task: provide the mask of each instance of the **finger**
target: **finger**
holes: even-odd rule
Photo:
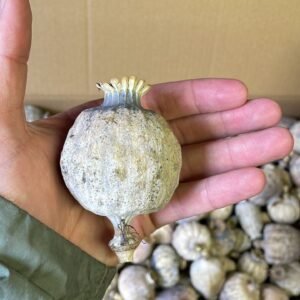
[[[149,92],[142,98],[142,104],[145,108],[150,109],[159,113],[169,120],[201,113],[208,113],[231,109],[242,105],[246,102],[247,96],[247,90],[244,84],[237,80],[225,79],[198,79],[196,80],[191,80],[175,82],[153,85]]]
[[[193,178],[201,178],[226,172],[230,170],[261,165],[271,161],[276,160],[285,156],[292,151],[293,145],[293,140],[288,130],[283,128],[270,128],[258,132],[245,134],[232,138],[205,143],[186,146],[182,148],[183,163],[181,175],[181,180],[187,180]]]
[[[172,120],[170,125],[179,141],[182,145],[222,138],[235,135],[263,129],[276,125],[281,120],[281,110],[279,105],[274,101],[267,99],[258,99],[249,101],[241,107],[225,111],[214,113],[198,115]]]
[[[27,65],[26,65],[29,55],[31,40],[31,12],[29,2],[28,0],[1,0],[0,23],[0,63],[1,67],[0,78],[0,108],[1,120],[10,121],[15,124],[16,120],[11,116],[13,114],[24,121],[23,102],[25,92],[27,71]]]
[[[228,172],[224,174],[218,175],[199,181],[183,183],[179,186],[169,204],[162,210],[151,215],[151,219],[154,225],[157,227],[188,217],[203,213],[232,204],[251,197],[260,192],[263,188],[265,183],[265,179],[262,171],[255,168],[247,168]]]

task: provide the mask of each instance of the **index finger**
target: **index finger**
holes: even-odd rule
[[[247,101],[247,88],[241,81],[233,79],[195,79],[193,80],[189,80],[174,82],[153,85],[149,92],[143,97],[142,102],[143,107],[150,109],[161,114],[168,120],[175,119],[191,115],[216,112],[220,111],[227,110],[241,106]]]

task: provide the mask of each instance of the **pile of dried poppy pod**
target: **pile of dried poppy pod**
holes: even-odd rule
[[[104,300],[132,300],[136,299],[173,300],[217,299],[224,300],[276,300],[299,299],[300,293],[300,122],[292,118],[283,118],[280,125],[289,128],[295,139],[294,151],[284,159],[261,166],[266,176],[267,182],[263,191],[251,199],[247,199],[235,205],[225,207],[212,212],[179,221],[175,224],[167,225],[155,231],[147,241],[140,244],[134,255],[134,263],[125,265],[119,268],[118,273],[105,295]]]

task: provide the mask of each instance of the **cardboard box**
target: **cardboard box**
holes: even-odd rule
[[[286,113],[295,113],[295,107],[300,107],[300,16],[300,1],[264,0],[259,1],[239,0],[197,0],[176,1],[172,0],[154,1],[112,0],[108,1],[98,0],[80,1],[58,0],[45,1],[31,0],[34,20],[33,25],[33,40],[26,101],[54,109],[61,110],[100,96],[95,86],[95,82],[108,80],[112,77],[134,74],[152,83],[204,77],[215,77],[238,78],[245,82],[249,88],[249,97],[270,97],[279,101],[284,107]]]

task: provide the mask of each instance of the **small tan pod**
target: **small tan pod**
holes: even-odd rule
[[[225,256],[229,254],[234,248],[235,244],[235,239],[234,230],[229,227],[222,219],[213,219],[209,221],[209,225],[210,231],[212,236],[213,244],[211,248],[211,254],[215,256]]]
[[[276,224],[272,223],[265,226],[264,231],[263,240],[258,240],[254,242],[255,247],[262,248],[264,251],[265,260],[270,264],[286,264],[300,259],[300,231],[293,227],[289,225],[280,224]]]
[[[262,233],[263,224],[261,212],[260,208],[256,205],[248,201],[242,201],[235,206],[235,212],[238,218],[240,224],[244,231],[247,233],[251,240],[254,240],[261,237]]]
[[[45,109],[35,105],[29,104],[25,104],[24,108],[26,121],[29,122],[31,122],[46,118],[50,116],[50,112]]]
[[[102,300],[124,300],[123,298],[117,291],[113,290],[107,290]]]
[[[232,213],[233,209],[233,205],[230,205],[214,210],[211,212],[210,211],[209,217],[212,219],[216,219],[225,220],[229,218]]]
[[[154,243],[152,239],[150,238],[146,239],[148,240],[143,240],[135,250],[134,252],[133,259],[133,263],[140,264],[144,263],[151,255],[152,251],[154,247]]]
[[[212,245],[212,240],[211,235],[209,230],[206,226],[193,221],[194,222],[183,223],[177,226],[173,234],[172,244],[175,249],[179,255],[183,258],[187,260],[195,260],[199,258],[204,256],[208,256],[210,250]]]
[[[270,275],[271,281],[283,289],[288,292],[289,295],[294,296],[299,296],[300,294],[300,263],[298,262],[292,262],[292,263],[285,265],[283,265],[273,266],[270,272]]]
[[[196,300],[198,299],[198,295],[194,289],[189,285],[181,284],[179,284],[172,287],[162,290],[164,291],[159,292],[155,299],[156,300]]]
[[[291,126],[290,131],[293,136],[294,140],[294,151],[299,154],[300,154],[300,121],[297,121]]]
[[[286,224],[292,224],[299,220],[300,218],[300,201],[293,195],[287,192],[286,191],[283,195],[274,197],[268,202],[267,209],[268,213],[270,217],[274,222]]]
[[[200,292],[206,299],[215,299],[220,291],[223,285],[225,280],[226,272],[224,268],[221,260],[217,258],[209,257],[211,258],[201,258],[195,261],[191,264],[190,271],[190,275],[191,281],[196,290]]]
[[[119,276],[118,283],[118,289],[120,293],[124,300],[139,300],[143,299],[148,300],[153,300],[155,296],[155,283],[149,270],[143,266],[135,265],[130,265],[122,270]]]
[[[161,227],[156,230],[151,234],[151,238],[153,238],[154,242],[158,244],[170,244],[172,240],[172,236],[174,228],[174,225],[168,224]]]
[[[179,257],[173,248],[169,245],[159,245],[154,249],[151,259],[151,264],[153,268],[157,274],[157,281],[159,286],[164,287],[169,287],[173,286],[179,282],[180,278],[180,262],[181,262]]]
[[[123,300],[123,299],[117,290],[118,282],[118,273],[116,273],[108,288],[107,289],[105,294],[102,300]]]
[[[273,164],[267,164],[262,167],[262,169],[266,178],[266,184],[262,192],[250,198],[249,201],[257,205],[262,206],[266,205],[268,200],[269,199],[274,196],[278,195],[282,192],[283,186],[283,180],[282,176],[283,174],[282,169],[279,168]]]
[[[277,286],[271,284],[267,284],[262,286],[262,300],[289,300],[289,297],[287,293],[282,289]]]
[[[178,220],[177,222],[176,220],[176,224],[180,224],[189,222],[198,221],[199,221],[207,217],[208,214],[206,213],[202,213],[204,214],[200,214],[193,216]]]
[[[239,253],[240,253],[247,250],[251,248],[251,243],[250,239],[246,233],[242,230],[238,228],[234,228],[236,229],[233,229],[233,234],[235,238],[234,250],[233,248],[233,250]]]
[[[258,284],[249,275],[242,273],[235,273],[229,277],[226,281],[223,287],[219,297],[220,300],[260,300],[260,288]]]
[[[267,280],[269,267],[265,260],[264,261],[263,254],[258,250],[251,250],[253,251],[243,253],[240,257],[238,263],[238,267],[240,271],[248,274],[259,283],[265,282],[266,278]]]
[[[294,155],[290,161],[289,165],[289,169],[292,180],[296,186],[300,187],[300,155]]]

